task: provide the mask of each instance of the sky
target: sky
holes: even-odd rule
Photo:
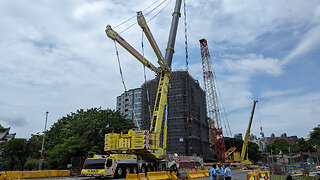
[[[142,35],[141,29],[136,23],[135,13],[140,10],[145,14],[150,28],[163,54],[167,43],[173,9],[175,1],[135,0],[118,1],[114,0],[62,0],[50,1],[42,0],[34,1],[10,0],[12,1],[0,1],[0,124],[5,127],[11,127],[11,133],[17,133],[16,137],[29,138],[31,134],[42,133],[44,128],[46,111],[48,111],[48,128],[60,118],[79,109],[85,109],[96,107],[115,109],[116,97],[124,91],[119,71],[114,42],[105,35],[105,25],[110,24],[113,28],[120,24],[115,30],[141,53],[141,42],[144,42],[144,56],[157,66],[157,60],[150,46]],[[227,116],[223,122],[229,121],[231,132],[225,131],[225,136],[246,131],[254,99],[259,101],[256,109],[251,131],[258,136],[261,126],[267,137],[273,133],[278,136],[285,132],[289,136],[307,137],[310,131],[320,123],[320,20],[320,0],[213,0],[209,1],[193,0],[186,0],[189,73],[203,85],[199,39],[207,39],[219,94],[220,105],[224,108]],[[145,80],[143,66],[121,47],[117,45],[125,83],[128,89],[140,87]],[[186,70],[185,48],[184,17],[181,15],[172,66],[173,70]],[[154,73],[146,69],[147,80],[154,79]]]

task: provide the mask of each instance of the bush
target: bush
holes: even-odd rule
[[[39,166],[39,159],[29,158],[28,158],[25,164],[25,169],[28,170],[38,170]]]

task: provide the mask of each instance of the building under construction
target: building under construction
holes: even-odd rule
[[[209,132],[209,128],[207,120],[207,116],[205,92],[201,88],[198,81],[191,77],[189,73],[185,71],[176,71],[171,73],[170,86],[168,96],[167,127],[168,125],[167,136],[167,153],[170,154],[176,153],[180,155],[195,155],[203,157],[206,160],[211,160],[213,156],[210,150]],[[130,118],[134,118],[132,111],[136,112],[138,120],[134,123],[142,129],[149,129],[150,127],[151,119],[158,86],[159,78],[155,78],[155,79],[145,82],[141,88],[133,89],[128,91],[130,97],[126,97],[124,93],[117,97],[117,110],[125,114]],[[135,97],[135,95],[139,90],[139,97]],[[131,108],[129,105],[130,101],[132,103]],[[138,102],[140,104],[134,104]],[[140,95],[140,90],[141,92],[141,98]]]
[[[171,74],[169,93],[168,91],[167,126],[168,126],[167,149],[168,154],[176,153],[180,155],[196,155],[201,156],[205,159],[211,159],[212,155],[210,150],[209,133],[209,129],[207,119],[206,103],[205,92],[201,89],[198,81],[191,77],[189,73],[185,71],[176,71]],[[153,108],[159,80],[160,79],[156,78],[143,84],[142,87],[142,129],[149,129],[151,120],[150,119]]]

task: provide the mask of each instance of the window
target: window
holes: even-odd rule
[[[82,168],[87,169],[105,169],[105,167],[106,159],[87,159],[84,164],[84,167]],[[111,163],[112,165],[112,161],[111,159]]]
[[[107,159],[107,162],[106,167],[111,167],[112,165],[112,159]]]

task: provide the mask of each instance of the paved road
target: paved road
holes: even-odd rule
[[[33,179],[36,180],[58,180],[56,179],[63,180],[96,180],[96,178],[90,177],[58,177],[54,178],[43,178]],[[233,170],[232,173],[232,180],[246,180],[246,176],[249,171],[247,170]],[[197,180],[210,180],[210,178],[206,177],[208,178],[194,179]],[[103,178],[103,180],[109,180],[113,178],[111,178]],[[116,180],[125,180],[125,178],[120,178]]]

